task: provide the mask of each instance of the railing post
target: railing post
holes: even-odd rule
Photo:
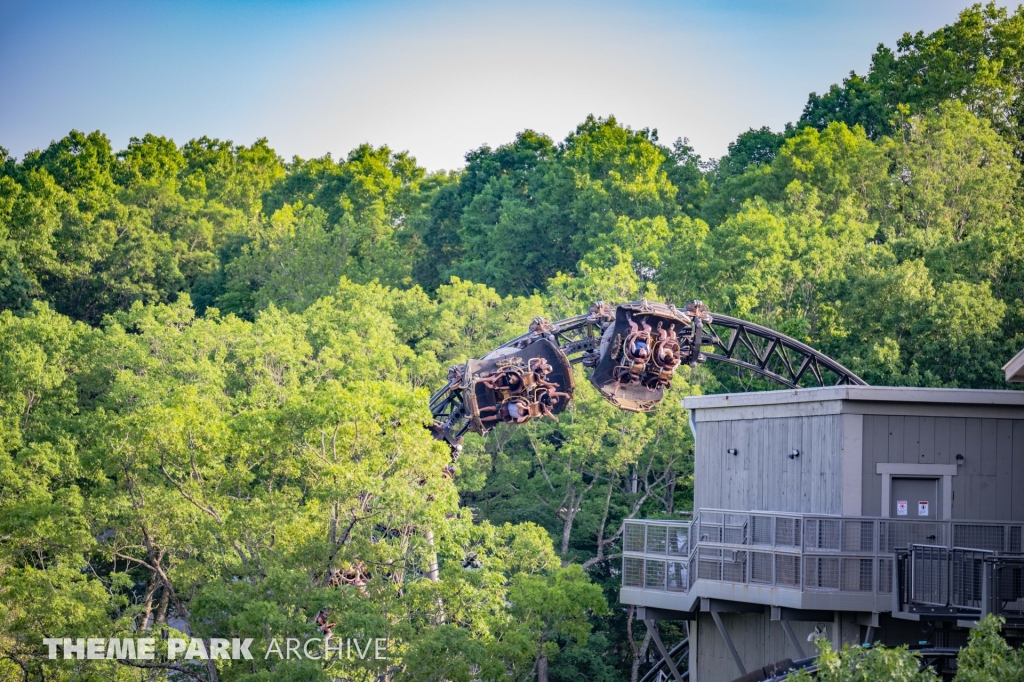
[[[892,594],[892,610],[893,614],[902,612],[901,593],[905,586],[904,572],[900,552],[896,551],[893,556]]]
[[[992,605],[993,583],[992,585],[994,563],[987,560],[983,561],[982,579],[981,602],[981,619],[992,612]]]
[[[946,598],[946,607],[951,607],[953,599],[953,589],[954,583],[953,579],[954,571],[954,559],[952,550],[947,549],[946,554],[946,585],[947,589]]]

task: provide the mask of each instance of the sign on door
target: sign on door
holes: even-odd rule
[[[929,516],[929,501],[925,500],[918,502],[918,516]]]
[[[896,507],[896,511],[898,516],[904,516],[908,515],[908,500],[897,500]]]

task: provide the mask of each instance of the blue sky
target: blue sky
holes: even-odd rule
[[[408,150],[430,169],[461,167],[466,150],[510,141],[516,132],[529,127],[562,140],[587,114],[610,115],[635,128],[657,128],[664,142],[685,135],[703,156],[719,157],[737,133],[766,124],[777,130],[798,117],[810,91],[822,92],[853,70],[864,72],[879,41],[892,46],[903,32],[930,31],[951,22],[968,2],[944,0],[803,0],[579,2],[575,0],[496,2],[428,1],[327,2],[322,0],[193,2],[0,0],[0,144],[18,157],[74,130],[104,130],[118,150],[147,131],[183,142],[203,134],[247,144],[263,136],[284,156],[343,155],[362,142]]]

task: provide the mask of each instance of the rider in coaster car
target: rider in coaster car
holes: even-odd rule
[[[530,417],[530,408],[528,403],[522,398],[517,398],[504,403],[499,411],[499,418],[503,421],[517,424],[527,421]]]
[[[650,351],[648,344],[643,338],[634,338],[631,350],[633,356],[639,359],[646,359],[649,357]]]
[[[512,369],[506,369],[480,380],[480,383],[495,391],[504,390],[512,394],[520,393],[524,387],[524,383],[523,378],[520,373]]]

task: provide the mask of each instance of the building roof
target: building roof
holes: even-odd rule
[[[1024,406],[1024,391],[942,388],[925,388],[870,386],[834,386],[821,388],[789,389],[785,390],[691,396],[683,399],[683,406],[688,409],[775,405],[836,400],[878,402],[931,403],[944,404]]]
[[[1009,382],[1024,382],[1024,349],[1023,349],[1001,368],[1005,371],[1005,379]]]

